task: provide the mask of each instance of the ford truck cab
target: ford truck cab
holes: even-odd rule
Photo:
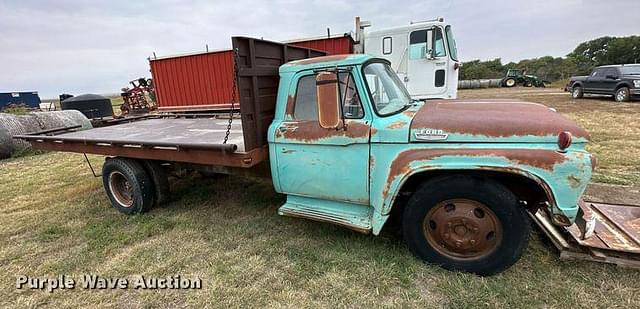
[[[595,159],[584,149],[589,137],[585,130],[555,111],[540,104],[509,100],[451,100],[413,101],[387,60],[364,55],[334,55],[290,62],[280,67],[280,79],[275,117],[268,130],[269,155],[273,183],[276,191],[287,195],[287,201],[279,210],[280,214],[335,223],[359,231],[378,235],[385,226],[398,228],[411,251],[421,258],[449,269],[468,271],[486,275],[502,271],[518,260],[527,244],[530,230],[528,211],[545,210],[557,225],[569,226],[580,216],[581,197],[591,177]]]

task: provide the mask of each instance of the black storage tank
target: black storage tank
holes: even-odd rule
[[[68,98],[61,101],[61,110],[78,110],[88,118],[90,119],[112,117],[113,115],[113,110],[111,100],[103,96],[92,94],[85,94]]]

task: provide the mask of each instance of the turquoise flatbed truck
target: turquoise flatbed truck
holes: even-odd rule
[[[322,52],[252,38],[234,37],[232,41],[236,60],[234,71],[241,119],[216,115],[158,114],[126,123],[83,131],[61,130],[15,136],[31,142],[34,148],[41,149],[107,155],[101,174],[106,193],[115,208],[126,214],[141,213],[166,200],[169,194],[169,170],[194,170],[270,177],[276,191],[287,196],[286,203],[279,208],[279,214],[333,223],[364,233],[379,234],[386,228],[399,230],[409,249],[420,259],[450,269],[489,275],[503,271],[516,262],[527,246],[533,218],[567,256],[593,256],[593,252],[637,253],[638,245],[615,246],[605,240],[611,233],[592,209],[613,205],[584,203],[581,199],[596,164],[594,157],[585,150],[589,135],[585,130],[555,111],[540,104],[509,100],[453,100],[413,101],[386,60],[364,55],[343,55],[323,56]],[[607,247],[590,242],[596,235]],[[608,263],[619,261],[609,257]]]

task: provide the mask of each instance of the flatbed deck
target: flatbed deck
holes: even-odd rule
[[[241,119],[233,119],[232,125],[227,143],[223,143],[227,129],[228,119],[212,117],[200,118],[180,118],[161,116],[150,116],[157,118],[143,119],[126,123],[80,131],[71,132],[54,135],[21,135],[15,137],[29,141],[35,149],[129,157],[144,159],[239,167],[251,167],[266,159],[268,152],[266,147],[257,148],[250,151],[245,151]]]

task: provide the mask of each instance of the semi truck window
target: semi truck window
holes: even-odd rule
[[[446,56],[446,54],[444,40],[441,28],[437,27],[438,28],[435,28],[434,36],[435,34],[434,43],[434,52],[433,56],[436,57],[442,57]]]
[[[391,54],[392,52],[392,38],[390,37],[384,37],[382,41],[382,52],[384,55]]]
[[[419,30],[411,33],[410,36],[409,54],[409,58],[413,60],[417,59],[426,58],[427,44],[427,30]]]
[[[293,118],[296,120],[318,120],[318,115],[316,101],[316,92],[315,75],[309,75],[300,78],[298,82],[295,99],[294,112]],[[340,73],[340,89],[343,99],[343,107],[344,117],[348,119],[358,119],[364,117],[364,111],[355,86],[355,83],[352,76],[345,73]],[[348,78],[348,86],[347,83],[347,76]]]
[[[451,26],[446,26],[445,30],[446,32],[447,42],[451,59],[455,61],[459,60],[458,59],[456,43],[451,29]]]

